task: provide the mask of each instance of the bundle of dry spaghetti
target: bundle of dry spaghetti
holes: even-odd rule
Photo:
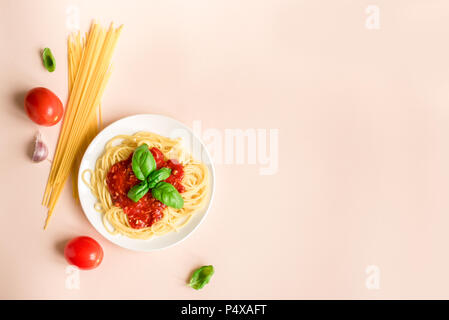
[[[102,95],[111,72],[111,58],[122,28],[114,28],[112,23],[107,30],[94,22],[86,36],[82,38],[79,33],[70,36],[68,40],[69,91],[69,98],[57,145],[45,191],[42,204],[48,208],[48,213],[44,228],[47,227],[58,199],[71,172],[76,175],[78,168],[79,158],[98,130],[98,117],[101,117],[99,106]],[[73,176],[74,186],[77,177]],[[74,189],[74,196],[77,190]]]

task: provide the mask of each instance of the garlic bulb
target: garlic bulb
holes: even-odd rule
[[[40,162],[46,159],[48,155],[48,148],[45,144],[42,139],[41,133],[39,132],[38,132],[35,139],[34,151],[32,157],[32,161],[35,162]]]

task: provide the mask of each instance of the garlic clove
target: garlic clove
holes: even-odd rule
[[[45,144],[42,139],[42,135],[39,131],[36,135],[35,142],[34,151],[32,157],[32,161],[37,163],[42,161],[46,159],[48,155],[48,148]]]

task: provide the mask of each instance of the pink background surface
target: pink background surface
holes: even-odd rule
[[[1,72],[0,77],[0,119],[1,175],[0,298],[62,299],[141,298],[149,299],[244,298],[449,298],[448,255],[449,231],[449,47],[448,43],[449,9],[448,1],[359,1],[196,1],[0,1]],[[64,101],[67,97],[66,29],[67,7],[72,4],[79,8],[82,31],[87,29],[92,19],[125,25],[114,59],[115,69],[103,98],[104,124],[136,113],[158,113],[171,116],[189,125],[200,119],[204,128],[279,129],[279,170],[275,175],[261,176],[257,165],[216,165],[216,197],[207,219],[191,237],[173,248],[153,253],[137,253],[117,247],[100,236],[87,221],[80,207],[73,201],[69,184],[64,190],[47,232],[42,229],[46,212],[40,204],[50,163],[32,164],[26,151],[38,127],[25,116],[21,100],[25,92],[35,86],[47,86]],[[98,240],[105,250],[104,262],[98,269],[80,273],[80,290],[65,289],[67,264],[60,251],[69,238],[86,234]],[[184,285],[193,268],[212,263],[217,271],[210,284],[199,292]],[[368,30],[365,26],[367,5],[380,6],[380,30]],[[50,46],[57,60],[57,70],[51,74],[42,67],[39,51]],[[370,291],[365,285],[367,265],[380,267],[380,289]],[[60,127],[40,128],[53,152]]]

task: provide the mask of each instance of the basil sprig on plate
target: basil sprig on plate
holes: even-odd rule
[[[156,169],[156,163],[154,158],[152,154],[149,150],[148,145],[143,144],[137,148],[134,152],[132,159],[132,168],[134,173],[138,179],[142,181],[146,179],[151,172]]]
[[[150,189],[147,181],[145,180],[140,183],[132,187],[127,194],[129,198],[135,202],[139,201],[149,190]]]
[[[154,188],[159,182],[164,180],[168,178],[169,177],[171,173],[171,169],[165,167],[158,170],[151,172],[147,179],[149,187],[150,188]]]
[[[153,197],[168,206],[173,208],[178,209],[182,208],[184,204],[184,201],[182,197],[175,187],[171,184],[163,181],[161,181],[152,189],[152,193]]]
[[[162,181],[169,177],[171,173],[171,169],[166,167],[156,170],[156,162],[147,144],[143,144],[134,151],[132,159],[132,169],[137,178],[142,181],[142,182],[132,187],[127,194],[129,198],[135,202],[138,202],[151,188],[153,197],[168,206],[177,209],[183,208],[184,202],[182,197],[175,187],[169,183]]]

